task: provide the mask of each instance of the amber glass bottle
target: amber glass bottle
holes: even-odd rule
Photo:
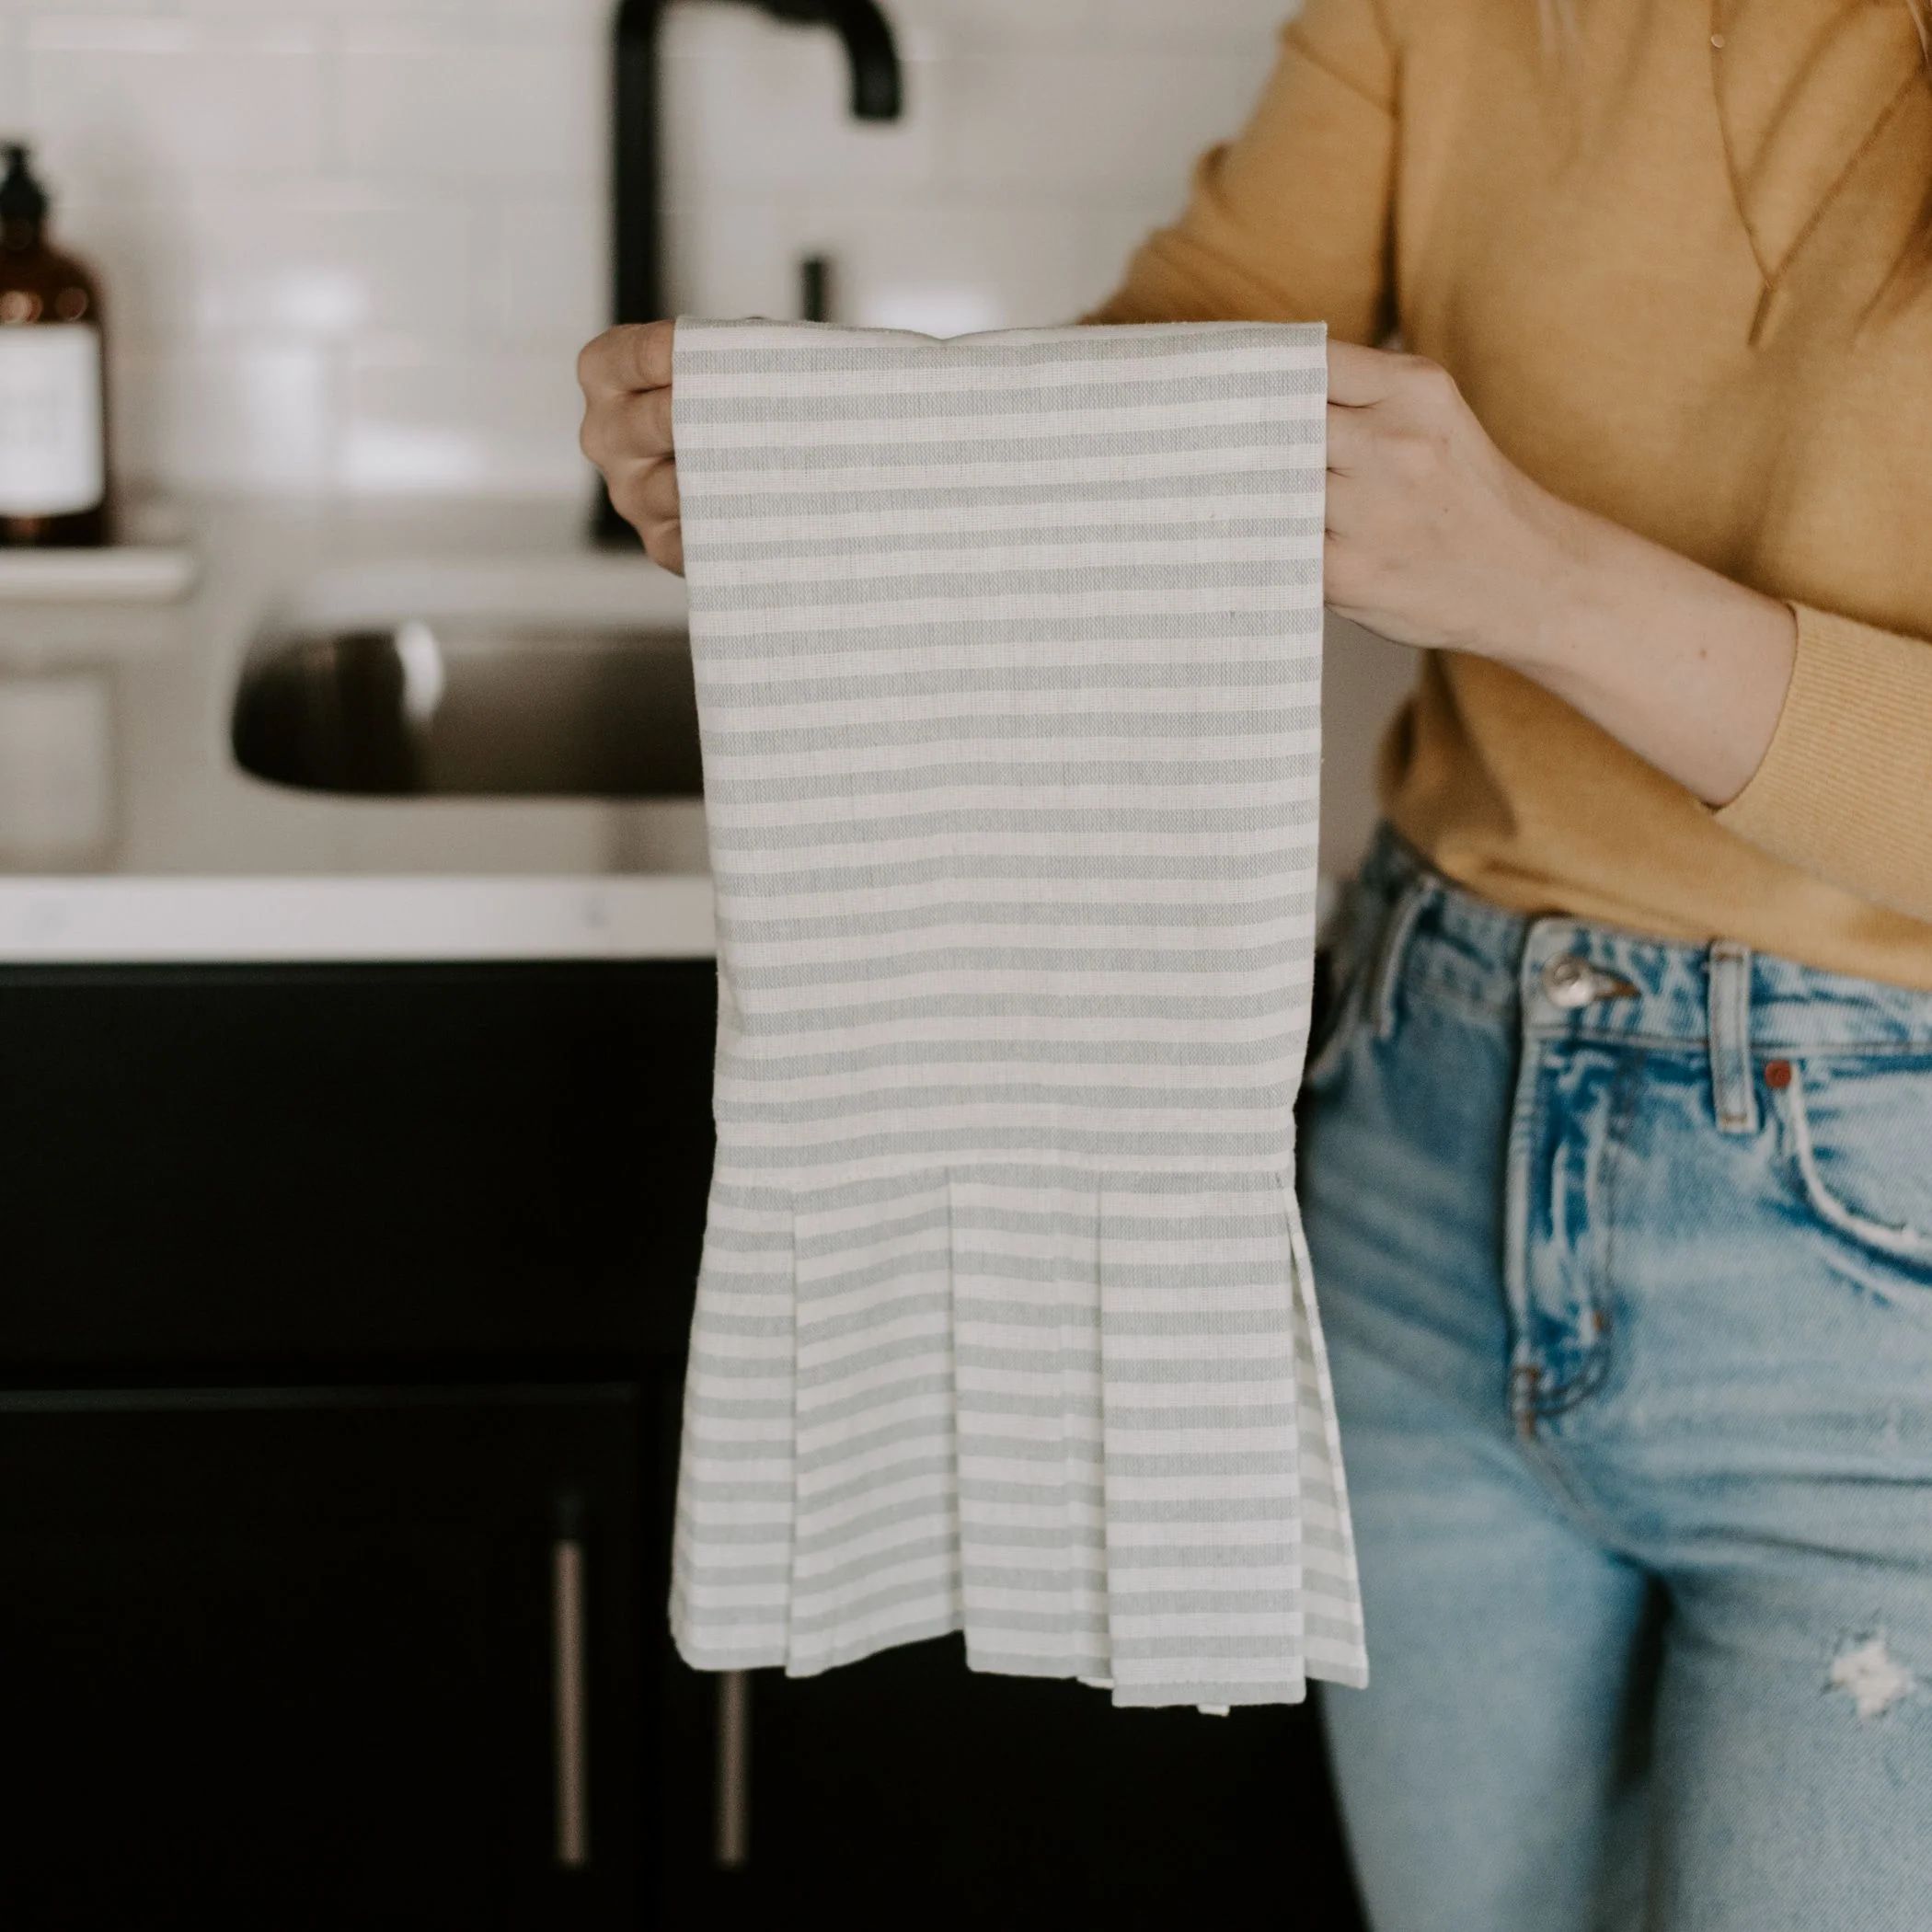
[[[110,539],[106,429],[104,335],[98,288],[86,266],[52,247],[47,236],[48,198],[32,172],[27,149],[8,144],[0,186],[0,548],[100,546]]]

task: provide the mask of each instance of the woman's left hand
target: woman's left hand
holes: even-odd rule
[[[1338,613],[1399,643],[1498,656],[1524,655],[1532,648],[1570,565],[1564,549],[1565,524],[1580,514],[1537,486],[1497,449],[1444,368],[1423,358],[1331,341],[1328,351],[1326,598]]]
[[[1505,664],[1544,686],[1708,804],[1728,801],[1748,781],[1769,744],[1791,676],[1797,642],[1794,607],[1558,498],[1527,477],[1495,446],[1446,371],[1428,360],[1330,340],[1325,599],[1337,613],[1402,644],[1473,653]]]

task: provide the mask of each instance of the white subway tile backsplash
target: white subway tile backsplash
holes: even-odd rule
[[[1095,296],[1082,270],[1078,213],[1054,204],[1032,208],[999,204],[883,209],[828,202],[800,211],[798,232],[799,252],[822,252],[832,260],[835,319],[863,326],[906,328],[941,335],[1071,321]]]
[[[796,317],[800,292],[799,215],[792,204],[766,197],[716,195],[700,201],[675,205],[670,212],[667,259],[670,305],[679,313],[730,316],[763,316],[776,319]]]
[[[322,38],[308,27],[234,28],[169,18],[96,17],[63,13],[29,21],[25,52],[28,129],[42,136],[49,173],[68,185],[98,184],[170,190],[203,173],[313,174],[324,163],[325,63]]]
[[[452,0],[474,23],[486,24],[500,21],[523,25],[535,20],[561,34],[601,37],[607,29],[617,0]],[[384,6],[387,0],[351,0],[351,4]],[[408,0],[408,4],[436,5],[440,0]]]
[[[912,328],[940,335],[1070,320],[1105,292],[1086,240],[1086,212],[1055,204],[1033,208],[1000,203],[892,205],[776,201],[716,197],[673,211],[672,305],[681,313],[788,317],[801,314],[803,263],[813,255],[830,261],[833,320],[864,326]]]
[[[822,27],[776,19],[753,6],[734,4],[689,4],[671,7],[664,16],[662,50],[666,57],[732,62],[764,53],[783,54],[816,42],[831,48],[834,38]],[[952,38],[948,27],[963,0],[881,0],[902,57],[914,62],[937,57],[949,48]],[[500,5],[542,6],[546,0],[500,0]],[[1054,10],[1064,0],[1047,0],[1047,11]]]
[[[1250,110],[1267,70],[1265,63],[1241,54],[1102,56],[1046,52],[1031,58],[970,56],[951,63],[940,112],[945,180],[1036,192],[1124,194],[1148,189],[1182,193],[1189,167],[1206,142],[1235,130]]]
[[[895,17],[909,6],[917,7],[931,32],[949,53],[964,51],[1006,51],[1047,45],[1081,46],[1090,45],[1097,32],[1104,31],[1113,0],[1053,0],[1053,4],[1041,5],[1038,0],[890,0]]]
[[[66,17],[80,15],[127,17],[179,11],[178,0],[0,0],[0,24],[10,18],[24,25],[35,19]]]
[[[573,354],[608,316],[607,35],[615,0],[0,0],[0,132],[18,127],[40,143],[62,230],[101,268],[118,335],[117,442],[128,471],[165,481],[251,489],[581,493]],[[844,55],[831,34],[774,22],[753,6],[690,2],[667,15],[664,63],[670,298],[684,313],[796,315],[805,255],[831,257],[836,318],[949,332],[1068,318],[1104,296],[1139,236],[1179,208],[1194,155],[1237,127],[1261,86],[1292,0],[884,0],[905,56],[908,114],[891,127],[852,122]]]
[[[574,353],[452,354],[427,344],[357,351],[349,370],[336,481],[342,489],[368,494],[459,493],[508,496],[589,489],[592,478],[577,443],[583,402],[576,383]]]
[[[158,17],[155,11],[134,6],[81,5],[79,0],[67,0],[67,4],[39,6],[19,13],[22,35],[29,46],[124,52],[176,52],[196,44],[198,30],[172,17]]]
[[[19,37],[15,24],[0,13],[0,129],[7,132],[25,131],[26,116],[24,62]]]
[[[1097,53],[1147,47],[1240,50],[1266,40],[1295,9],[1295,0],[885,0],[895,20],[916,18],[926,39],[949,52],[1053,46],[1075,47]]]
[[[586,196],[541,200],[507,200],[486,211],[481,220],[485,238],[478,248],[474,307],[482,333],[496,342],[520,348],[585,340],[608,319],[610,224],[607,213]]]
[[[587,195],[604,170],[605,88],[602,64],[591,44],[558,36],[486,45],[384,25],[351,24],[342,62],[342,130],[344,160],[351,170],[389,178],[463,181],[485,191],[546,183],[579,183]]]
[[[241,189],[155,206],[131,200],[70,201],[61,210],[62,232],[103,268],[115,316],[147,340],[222,339],[259,332],[292,338],[348,339],[372,329],[462,333],[473,321],[476,213],[461,199],[442,205],[397,203],[351,190],[282,197]]]
[[[1243,52],[1271,49],[1275,36],[1298,9],[1297,0],[1096,0],[1096,29],[1109,49],[1133,46]]]
[[[725,190],[762,188],[808,192],[828,189],[909,195],[926,187],[934,178],[938,120],[933,64],[909,60],[905,69],[906,113],[898,123],[860,123],[847,115],[849,79],[843,57],[828,35],[795,37],[727,62],[673,54],[664,62],[666,171],[674,194],[686,198],[699,187]]]
[[[1150,191],[1132,201],[1096,201],[1080,210],[1080,247],[1086,282],[1093,293],[1093,305],[1117,290],[1132,256],[1150,233],[1172,221],[1185,202],[1185,186],[1177,190]]]
[[[491,0],[152,0],[166,10],[189,16],[224,18],[286,19],[322,23],[345,18],[376,18],[392,22],[421,21],[443,29],[467,30],[490,19]]]
[[[337,384],[331,359],[316,345],[176,345],[157,351],[123,339],[113,369],[112,432],[117,460],[126,474],[199,489],[310,492],[329,488],[339,415]]]

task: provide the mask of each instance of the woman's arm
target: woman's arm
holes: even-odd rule
[[[1331,608],[1399,642],[1482,655],[1539,683],[1713,808],[1719,822],[1778,857],[1881,905],[1932,920],[1932,647],[1754,591],[1549,494],[1498,452],[1444,371],[1421,359],[1331,344],[1326,592]]]
[[[1730,799],[1754,771],[1773,733],[1790,673],[1796,627],[1789,607],[1553,496],[1498,451],[1444,370],[1426,360],[1335,343],[1330,351],[1325,587],[1330,608],[1398,642],[1483,656],[1534,678],[1708,803]]]
[[[1911,916],[1932,922],[1932,640],[1904,636],[1796,602],[1797,650],[1789,688],[1765,757],[1742,789],[1717,811],[1718,822],[1785,862]]]

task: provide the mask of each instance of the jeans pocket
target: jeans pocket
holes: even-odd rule
[[[1872,1285],[1881,1288],[1902,1282],[1932,1298],[1932,1055],[1869,1055],[1787,1061],[1790,1074],[1781,1086],[1774,1086],[1788,1156],[1814,1220],[1837,1236],[1846,1251],[1880,1271]]]

